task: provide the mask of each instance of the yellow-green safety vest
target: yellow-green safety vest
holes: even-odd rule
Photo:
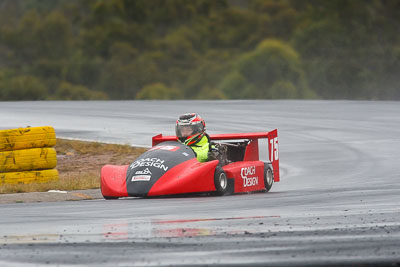
[[[193,149],[197,156],[197,160],[200,162],[205,162],[208,160],[209,144],[209,140],[207,136],[203,136],[201,140],[195,144],[190,146]]]

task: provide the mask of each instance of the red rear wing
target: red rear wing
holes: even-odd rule
[[[280,180],[279,169],[279,157],[278,142],[277,129],[269,132],[244,133],[224,134],[217,134],[209,135],[211,140],[225,140],[246,139],[250,140],[245,152],[244,161],[255,161],[259,160],[258,139],[268,138],[268,143],[269,159],[272,164],[274,172],[274,181],[277,182]],[[177,136],[164,136],[161,134],[152,137],[152,147],[162,142],[169,141],[177,141]]]

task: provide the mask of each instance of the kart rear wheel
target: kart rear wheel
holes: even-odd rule
[[[271,168],[272,167],[266,166],[264,170],[264,179],[265,189],[267,193],[271,188],[273,184],[274,181],[273,176],[273,172]]]
[[[216,194],[221,196],[227,193],[228,189],[228,179],[225,172],[224,171],[221,166],[217,166],[215,170],[214,178],[214,182],[216,190]]]

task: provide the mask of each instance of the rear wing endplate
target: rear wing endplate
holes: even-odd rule
[[[248,151],[246,151],[245,160],[258,160],[258,139],[268,139],[268,145],[269,157],[268,155],[269,160],[272,164],[274,173],[274,181],[277,182],[280,180],[279,167],[279,156],[278,141],[277,128],[269,132],[240,133],[226,134],[215,134],[209,135],[211,140],[227,140],[244,139],[248,139],[251,141],[248,146]],[[169,141],[177,141],[177,136],[164,136],[160,134],[152,137],[152,147],[162,142]]]

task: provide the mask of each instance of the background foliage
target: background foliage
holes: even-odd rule
[[[280,99],[311,98],[334,99],[400,99],[400,0],[196,0],[82,0],[78,1],[60,0],[0,0],[0,100],[91,99]]]

